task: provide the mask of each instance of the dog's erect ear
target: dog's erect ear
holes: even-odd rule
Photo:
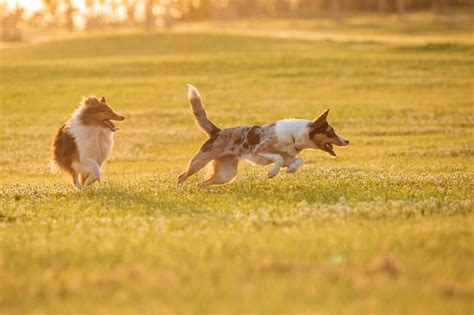
[[[107,103],[106,99],[103,95],[100,99],[100,102],[105,103]]]
[[[83,96],[82,100],[82,104],[85,106],[89,106],[93,104],[92,103],[91,97],[87,96]]]
[[[329,111],[329,109],[326,109],[325,111],[316,118],[313,121],[312,126],[315,127],[321,126],[327,123],[327,118]]]

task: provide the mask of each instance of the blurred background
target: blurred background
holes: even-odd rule
[[[165,30],[187,25],[191,22],[227,22],[252,19],[289,19],[328,20],[342,24],[357,16],[368,16],[374,20],[391,16],[410,26],[410,15],[423,13],[433,22],[447,28],[454,27],[460,23],[465,23],[466,18],[471,20],[474,13],[474,0],[57,0],[0,0],[1,37],[2,41],[18,41],[33,40],[46,34],[55,35],[71,32],[109,31],[120,28],[143,28]]]

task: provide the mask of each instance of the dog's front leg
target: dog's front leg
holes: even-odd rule
[[[275,163],[268,173],[268,178],[272,178],[278,174],[280,170],[283,165],[284,161],[283,157],[279,154],[271,153],[260,153],[259,155],[268,159],[274,162]]]
[[[92,184],[97,181],[97,182],[101,182],[100,181],[101,170],[100,167],[96,161],[90,158],[86,158],[82,163],[81,167],[83,182],[81,185],[83,188]]]
[[[79,190],[83,189],[82,188],[82,185],[80,177],[80,175],[76,173],[75,172],[73,176],[74,186]]]
[[[303,166],[304,162],[304,161],[301,157],[297,157],[289,163],[287,171],[289,173],[293,173],[297,171]]]

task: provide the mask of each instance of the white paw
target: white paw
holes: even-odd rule
[[[82,186],[81,186],[79,178],[77,178],[79,177],[75,178],[74,182],[74,186],[79,190],[82,190]]]
[[[304,163],[305,162],[301,159],[298,159],[289,166],[287,170],[288,173],[293,173],[297,171],[301,168]]]
[[[279,173],[279,169],[271,169],[268,173],[267,177],[270,179],[274,177]]]
[[[95,183],[96,182],[100,182],[100,175],[99,177],[93,176],[91,176],[93,175],[89,176],[86,180],[83,185],[85,187],[89,186]]]
[[[292,165],[293,166],[288,167],[287,172],[288,173],[293,173],[299,170],[299,167],[296,166],[296,167]]]

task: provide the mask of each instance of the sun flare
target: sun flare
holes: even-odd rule
[[[18,8],[22,8],[23,9],[28,13],[29,13],[41,10],[45,8],[45,6],[42,0],[0,0],[0,5],[5,5],[8,12],[9,11],[14,10]],[[85,0],[72,0],[71,2],[74,7],[81,9],[85,7]]]

